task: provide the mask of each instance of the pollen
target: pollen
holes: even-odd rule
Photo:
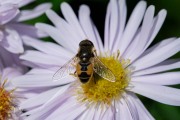
[[[11,113],[14,109],[14,107],[12,103],[13,103],[13,97],[12,95],[15,89],[14,89],[10,91],[6,91],[4,85],[5,87],[5,85],[7,81],[6,79],[0,86],[0,120],[4,120],[8,119],[12,117],[11,114]]]
[[[111,104],[113,100],[117,100],[121,98],[125,90],[125,88],[128,86],[130,79],[129,75],[130,77],[131,70],[126,67],[130,64],[130,60],[125,60],[119,57],[120,53],[118,51],[116,55],[106,55],[105,57],[101,56],[98,57],[103,64],[111,70],[115,77],[115,82],[112,82],[105,79],[98,75],[99,74],[94,73],[94,78],[87,83],[85,84],[81,84],[79,88],[80,89],[77,89],[78,96],[78,100],[89,103],[93,103],[97,104],[101,103],[102,104],[111,105]]]

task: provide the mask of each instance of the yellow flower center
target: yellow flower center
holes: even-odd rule
[[[125,89],[128,85],[130,79],[129,78],[130,70],[125,68],[129,65],[130,62],[131,61],[122,59],[120,61],[118,55],[116,56],[112,56],[113,55],[109,56],[103,57],[98,57],[104,65],[110,69],[114,75],[116,79],[116,81],[115,82],[111,82],[101,77],[95,73],[94,74],[94,80],[90,80],[88,83],[84,84],[80,84],[80,87],[77,87],[77,93],[79,94],[75,94],[78,96],[78,100],[85,102],[92,103],[102,103],[108,105],[110,105],[114,99],[115,100],[116,100],[121,98],[122,94],[125,90]]]
[[[6,79],[2,84],[1,86],[0,84],[0,120],[5,120],[12,117],[11,114],[11,112],[14,108],[13,102],[13,98],[12,93],[13,93],[15,89],[10,91],[6,91],[4,87],[6,82],[8,81]]]

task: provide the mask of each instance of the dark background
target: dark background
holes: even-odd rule
[[[166,9],[167,11],[167,16],[164,24],[157,36],[152,44],[154,44],[166,38],[173,37],[179,37],[180,35],[180,0],[147,0],[148,5],[155,5],[156,10],[156,14],[162,9]],[[65,1],[69,3],[73,8],[76,13],[77,13],[80,5],[82,4],[86,4],[90,6],[91,12],[91,16],[100,33],[102,38],[103,38],[104,26],[106,10],[106,6],[107,6],[109,0],[48,0],[37,0],[37,1],[21,9],[30,9],[40,4],[48,1],[49,2],[53,3],[53,5],[52,9],[62,16],[59,8],[60,4],[60,3]],[[143,102],[146,107],[155,118],[155,119],[160,120],[180,120],[180,107],[176,107],[162,104],[141,96],[139,96],[140,98]],[[45,15],[30,21],[25,22],[29,24],[34,24],[38,22],[42,22],[46,23],[51,24],[50,22]],[[127,0],[128,15],[128,17],[139,0]],[[180,53],[179,53],[172,57],[180,58]],[[53,39],[47,38],[45,40],[51,41]],[[179,84],[178,86],[174,86],[172,87],[180,88]]]

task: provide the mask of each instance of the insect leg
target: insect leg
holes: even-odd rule
[[[95,56],[97,56],[97,52],[95,48],[93,48],[93,53],[94,51]]]
[[[73,73],[68,74],[71,75],[75,77],[78,77],[76,73],[76,71]]]
[[[74,67],[76,67],[76,65],[72,63],[71,65]]]

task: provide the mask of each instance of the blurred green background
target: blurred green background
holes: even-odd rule
[[[167,9],[167,16],[164,24],[154,41],[153,44],[154,44],[166,38],[173,37],[179,37],[180,35],[180,0],[147,0],[148,5],[155,5],[156,11],[156,15],[160,9]],[[51,2],[53,5],[52,9],[58,13],[60,15],[61,15],[60,8],[59,10],[60,3],[65,1],[69,3],[72,6],[76,13],[78,12],[79,5],[84,4],[86,4],[90,6],[91,10],[91,16],[95,24],[100,32],[102,38],[103,38],[104,26],[104,22],[106,11],[106,7],[108,3],[109,0],[38,0],[33,3],[21,9],[30,9],[38,5],[39,4],[46,2]],[[180,120],[180,107],[176,107],[162,104],[141,96],[139,96],[140,98],[143,102],[146,107],[155,118],[155,119],[160,120]],[[50,22],[45,15],[30,21],[25,22],[29,24],[34,24],[38,22],[44,22],[50,24],[52,24]],[[128,13],[128,17],[129,16],[134,7],[137,3],[140,0],[127,0]],[[180,58],[180,53],[179,53],[172,57]],[[180,88],[179,84],[176,86],[172,86],[175,87]],[[49,38],[45,40],[52,40]]]

